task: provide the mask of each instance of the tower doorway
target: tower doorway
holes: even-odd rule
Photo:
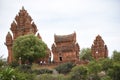
[[[59,60],[62,61],[62,57],[59,57]]]

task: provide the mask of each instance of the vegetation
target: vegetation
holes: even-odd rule
[[[42,69],[38,70],[33,70],[33,74],[34,73],[38,75],[43,74],[52,74],[54,72],[52,70],[46,69]]]
[[[14,69],[10,68],[7,68],[3,70],[0,72],[0,80],[13,80],[17,79]]]
[[[47,45],[41,40],[37,37],[31,34],[29,35],[21,36],[16,39],[13,44],[13,48],[14,58],[18,61],[20,58],[22,62],[22,63],[27,62],[31,62],[31,63],[35,60],[41,57],[41,58],[44,57],[45,57],[47,50]]]
[[[6,60],[2,58],[4,57],[2,56],[0,56],[0,67],[2,67],[6,65]]]
[[[110,76],[112,80],[120,80],[120,64],[118,63],[114,63],[113,67],[108,69],[108,71],[107,72],[109,76]]]
[[[112,59],[116,62],[120,62],[120,52],[119,52],[115,50],[114,52],[113,50],[113,54]]]
[[[87,69],[85,66],[77,66],[73,68],[70,74],[70,80],[86,80],[87,76],[86,78],[88,70]]]
[[[91,49],[89,48],[83,48],[80,53],[80,59],[83,60],[88,60],[89,61],[93,60],[92,53],[91,54]]]
[[[55,69],[60,73],[65,74],[70,72],[71,70],[75,65],[74,63],[68,62],[69,63],[65,63],[58,65]]]
[[[64,75],[61,74],[57,75],[46,74],[42,74],[42,75],[35,78],[35,80],[69,80],[67,79],[66,79]]]
[[[0,80],[119,80],[120,78],[120,61],[118,56],[120,55],[120,52],[116,51],[114,51],[112,57],[113,58],[108,58],[102,59],[96,60],[98,61],[94,60],[90,61],[88,64],[84,65],[76,65],[72,63],[67,63],[61,64],[55,68],[60,74],[53,74],[53,71],[45,68],[46,69],[39,69],[41,68],[34,70],[36,69],[32,70],[31,67],[33,65],[24,65],[26,64],[21,65],[17,65],[16,62],[11,63],[13,64],[6,65],[6,63],[2,58],[1,56],[0,61]],[[38,65],[36,66],[40,67],[42,66]]]

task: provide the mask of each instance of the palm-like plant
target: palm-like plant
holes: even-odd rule
[[[7,67],[9,68],[7,68],[0,72],[0,80],[16,80],[16,77],[14,69]]]

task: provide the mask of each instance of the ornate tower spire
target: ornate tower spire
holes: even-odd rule
[[[108,51],[107,47],[104,42],[101,36],[99,34],[94,41],[94,42],[91,47],[92,52],[92,56],[96,59],[109,57],[108,56]]]
[[[22,10],[25,10],[24,7],[25,6],[22,6]]]
[[[15,21],[13,21],[12,25],[11,23],[11,28],[10,28],[13,34],[14,39],[15,39],[19,36],[24,35],[31,33],[36,34],[37,30],[37,28],[35,24],[33,22],[31,17],[24,8],[23,6],[22,8],[19,12],[17,16],[16,14]]]

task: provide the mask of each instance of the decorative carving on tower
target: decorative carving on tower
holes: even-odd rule
[[[15,21],[13,21],[12,25],[11,23],[11,28],[10,28],[13,34],[13,38],[14,37],[13,39],[16,39],[19,35],[20,36],[32,33],[35,34],[36,34],[37,30],[37,28],[33,21],[32,20],[31,16],[30,16],[24,8],[23,6],[21,11],[20,9],[20,12],[18,14],[17,16],[16,14]]]
[[[52,46],[52,51],[54,58],[54,62],[58,63],[63,62],[71,62],[69,61],[74,62],[80,61],[79,60],[79,53],[80,49],[78,43],[76,41],[76,33],[74,32],[73,34],[65,35],[54,35],[54,40],[55,40]]]
[[[106,46],[101,36],[99,34],[94,41],[94,42],[91,47],[92,55],[95,59],[103,58],[107,58],[108,57],[108,53],[107,44]]]
[[[14,39],[18,38],[17,37],[29,34],[34,34],[35,35],[37,31],[38,31],[36,26],[34,22],[33,22],[31,17],[24,8],[23,6],[22,8],[19,12],[17,16],[16,14],[15,20],[12,22],[10,30],[12,31],[13,37],[12,36],[9,31],[6,37],[6,40],[5,45],[7,46],[8,52],[8,63],[11,63],[13,61],[13,57],[12,53],[13,55],[12,51],[12,47]],[[38,33],[37,37],[40,39],[42,39],[39,33]],[[50,53],[50,51],[48,48],[48,53]]]

